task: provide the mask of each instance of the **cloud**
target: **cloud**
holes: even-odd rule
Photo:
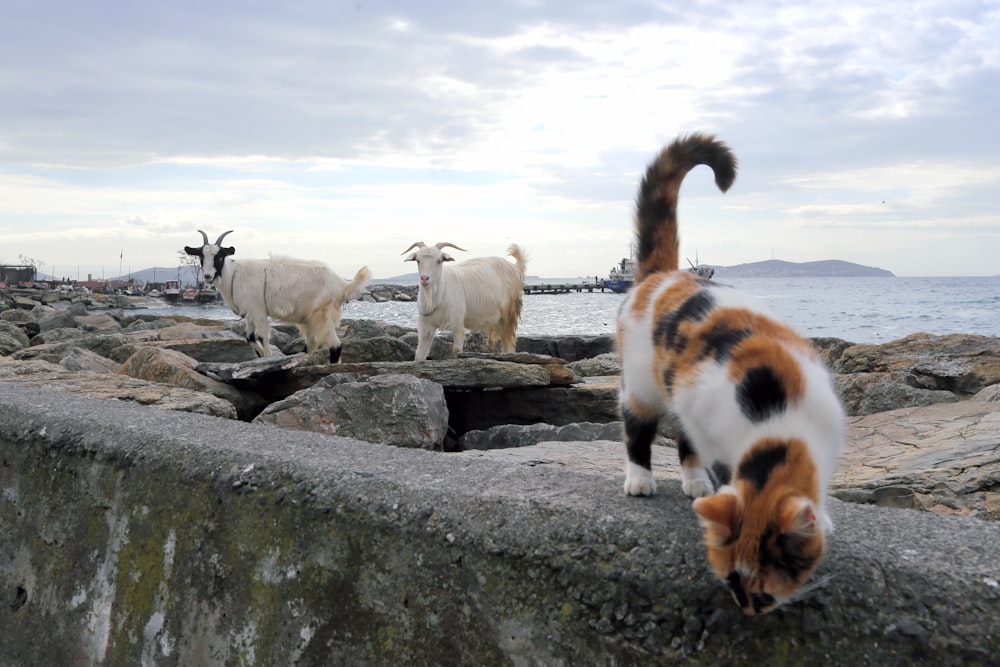
[[[884,244],[882,264],[900,274],[921,270],[951,253],[951,270],[995,273],[995,260],[980,247],[931,243],[896,254],[909,228],[985,235],[999,207],[996,120],[1000,113],[1000,14],[987,2],[865,4],[847,1],[658,4],[645,2],[402,3],[129,2],[105,11],[66,1],[15,4],[5,9],[0,38],[0,247],[69,263],[91,261],[129,237],[136,262],[163,263],[196,232],[236,228],[244,257],[278,251],[337,260],[346,251],[384,273],[398,268],[391,251],[416,239],[469,239],[485,253],[499,252],[512,239],[531,247],[534,274],[588,274],[628,250],[634,193],[647,162],[676,134],[697,130],[716,132],[733,147],[742,163],[735,187],[723,197],[702,168],[691,173],[681,192],[682,240],[715,263],[751,262],[762,249],[807,260],[843,253]],[[93,239],[93,244],[62,243],[62,239]]]

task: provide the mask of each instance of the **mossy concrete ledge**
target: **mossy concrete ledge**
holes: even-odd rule
[[[805,598],[765,617],[745,618],[706,567],[694,515],[675,483],[651,499],[628,498],[605,478],[390,447],[112,401],[99,401],[0,383],[0,665],[625,665],[629,664],[970,665],[1000,663],[1000,525],[977,520],[831,502],[837,530],[816,579],[820,586]]]

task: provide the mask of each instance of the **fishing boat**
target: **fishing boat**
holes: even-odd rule
[[[621,260],[617,265],[613,266],[609,272],[608,278],[603,281],[604,288],[616,293],[624,293],[633,286],[635,277],[636,261],[632,256]]]
[[[197,299],[198,291],[192,288],[187,288],[182,294],[182,300],[186,302],[193,302]]]
[[[697,277],[709,280],[714,276],[715,269],[709,265],[699,264],[697,253],[696,254],[696,259],[693,264],[689,258],[687,260],[690,266],[687,271],[697,276]]]
[[[163,298],[170,302],[176,302],[181,300],[182,294],[179,281],[177,280],[167,280],[164,284],[164,289],[162,293]]]
[[[216,290],[214,286],[204,286],[198,290],[196,297],[197,302],[202,303],[209,303],[221,300],[221,294]]]

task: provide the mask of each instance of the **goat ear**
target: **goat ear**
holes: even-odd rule
[[[452,257],[446,253],[442,253],[441,258],[442,261],[445,262],[455,261],[453,257]]]
[[[411,253],[408,257],[403,260],[405,261],[416,261],[416,253]]]
[[[185,252],[189,255],[197,255],[202,256],[202,247],[194,248],[187,246],[184,247]]]
[[[225,247],[221,248],[221,253],[224,257],[227,256],[234,255],[236,251],[234,247]]]

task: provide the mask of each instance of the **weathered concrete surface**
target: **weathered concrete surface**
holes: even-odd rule
[[[659,495],[646,500],[622,496],[620,473],[597,475],[516,463],[384,446],[0,383],[0,657],[3,666],[94,664],[366,665],[371,664],[527,665],[658,664],[995,665],[1000,647],[1000,525],[969,518],[830,502],[837,529],[816,580],[826,583],[806,598],[764,618],[743,618],[722,585],[708,575],[693,514],[677,483],[666,480]]]

